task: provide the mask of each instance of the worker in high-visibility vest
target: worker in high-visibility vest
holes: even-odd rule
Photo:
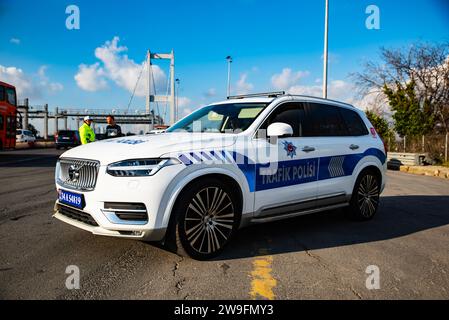
[[[95,141],[95,134],[92,128],[91,129],[91,125],[93,121],[91,117],[89,116],[85,116],[84,119],[83,124],[79,129],[79,133],[82,145],[87,144]]]

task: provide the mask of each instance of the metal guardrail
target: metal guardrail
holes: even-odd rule
[[[388,152],[387,155],[387,161],[392,165],[398,166],[402,165],[415,166],[423,165],[428,155],[427,153],[406,153]]]

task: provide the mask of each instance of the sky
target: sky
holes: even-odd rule
[[[31,106],[48,103],[50,108],[113,109],[126,109],[148,49],[160,53],[175,51],[175,75],[180,79],[179,100],[180,116],[185,115],[203,105],[224,99],[226,95],[227,67],[225,56],[233,56],[231,94],[285,90],[292,93],[314,95],[321,95],[324,17],[324,0],[279,0],[273,1],[245,0],[147,1],[139,0],[119,1],[113,0],[83,1],[42,0],[38,2],[21,0],[0,0],[0,80],[16,85],[19,99],[29,98]],[[329,98],[362,104],[349,75],[361,70],[364,62],[378,60],[380,47],[395,48],[407,47],[418,41],[437,42],[449,41],[449,0],[369,0],[330,0],[329,19]],[[169,64],[159,62],[153,67],[158,93],[165,94]],[[137,86],[130,110],[143,110],[145,105],[144,96],[145,82],[142,77]],[[76,5],[79,9],[79,29],[68,29],[66,7]],[[371,4],[379,9],[379,29],[367,29],[366,22],[373,11],[365,12]],[[166,115],[163,104],[160,108],[162,115]]]

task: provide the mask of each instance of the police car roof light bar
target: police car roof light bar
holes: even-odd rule
[[[270,92],[258,93],[242,95],[228,96],[227,98],[228,100],[233,99],[240,99],[254,97],[265,97],[274,98],[283,95],[285,95],[285,91],[279,91],[277,92]]]

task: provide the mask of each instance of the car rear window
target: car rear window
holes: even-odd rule
[[[367,135],[368,131],[363,121],[360,117],[355,111],[344,108],[340,108],[340,112],[343,118],[350,136],[360,136]]]
[[[59,131],[58,135],[62,137],[73,137],[75,135],[75,131]]]

